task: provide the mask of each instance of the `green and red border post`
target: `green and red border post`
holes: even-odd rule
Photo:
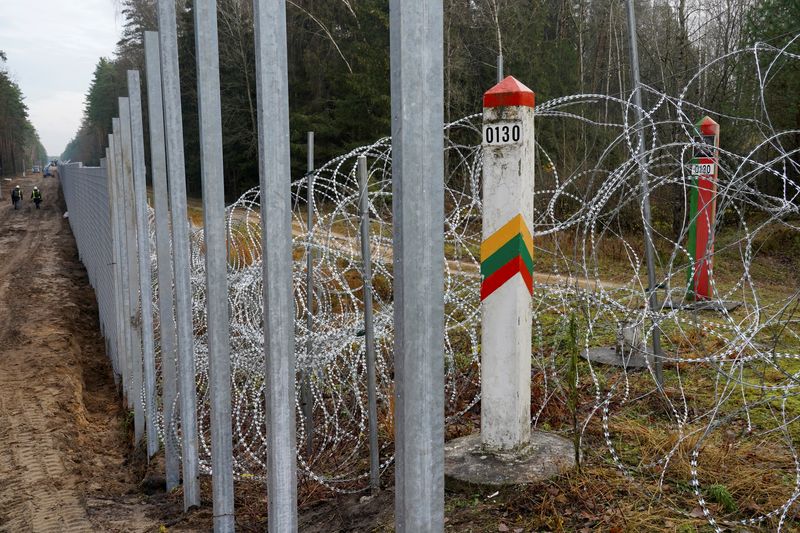
[[[715,225],[719,151],[719,140],[720,128],[718,123],[706,115],[695,126],[698,139],[690,165],[692,180],[690,200],[688,241],[687,248],[691,263],[688,273],[688,293],[696,301],[707,300],[712,298],[711,281],[713,269],[714,241],[714,229]]]

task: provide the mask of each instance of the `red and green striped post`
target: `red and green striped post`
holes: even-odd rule
[[[701,144],[696,147],[691,164],[691,172],[693,184],[691,191],[689,219],[688,251],[693,268],[688,272],[689,291],[694,297],[695,301],[711,299],[711,274],[713,267],[714,239],[714,228],[716,212],[716,200],[719,146],[719,124],[712,119],[706,116],[695,125]]]
[[[532,233],[534,174],[534,93],[510,75],[484,94],[483,105],[483,241],[481,246],[482,358],[481,441],[484,447],[497,450],[514,450],[530,442],[530,400],[533,249]]]

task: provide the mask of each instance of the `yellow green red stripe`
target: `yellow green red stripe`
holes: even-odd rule
[[[482,301],[512,278],[518,272],[522,277],[528,290],[532,293],[533,257],[533,239],[521,214],[517,215],[483,242],[481,248],[481,274],[482,278],[481,295]]]
[[[533,261],[530,253],[526,245],[523,241],[522,235],[518,234],[511,238],[508,242],[487,258],[481,262],[481,275],[485,278],[490,276],[497,270],[516,257],[521,257],[529,272],[533,272]]]

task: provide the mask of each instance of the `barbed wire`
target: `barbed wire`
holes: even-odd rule
[[[532,359],[534,391],[533,426],[567,434],[575,429],[547,412],[563,410],[571,388],[578,387],[590,398],[579,426],[581,442],[599,438],[615,467],[628,479],[655,479],[659,492],[668,478],[685,475],[704,517],[717,532],[722,530],[704,488],[714,481],[714,449],[723,433],[739,431],[731,450],[749,440],[781,453],[783,473],[795,479],[784,484],[785,501],[776,508],[739,519],[742,526],[771,522],[781,530],[800,494],[800,462],[797,455],[800,379],[800,332],[797,328],[800,289],[792,269],[783,267],[777,279],[772,271],[777,256],[793,255],[800,247],[800,160],[796,140],[800,130],[778,130],[771,120],[768,102],[776,72],[800,61],[788,48],[760,43],[710,61],[677,96],[644,87],[652,102],[641,123],[634,123],[632,101],[602,94],[569,95],[538,104],[534,113],[538,132],[534,235],[536,254]],[[393,311],[391,139],[384,138],[340,156],[292,184],[296,356],[299,375],[307,376],[313,399],[313,446],[308,450],[297,379],[298,463],[304,476],[338,492],[359,492],[368,488],[368,425],[364,336],[362,260],[359,245],[359,191],[356,168],[359,155],[369,159],[369,206],[382,473],[393,463]],[[472,115],[445,126],[445,287],[445,388],[446,424],[457,424],[480,402],[481,115]],[[243,195],[227,209],[235,474],[259,479],[266,474],[260,196],[256,187]],[[690,191],[698,188],[688,167],[694,150],[701,146],[694,125],[705,114],[721,122],[723,139],[735,130],[738,141],[720,147],[715,216],[710,231],[716,240],[710,276],[714,313],[683,306],[696,263],[688,247]],[[618,342],[619,332],[629,326],[640,332],[640,347],[648,346],[656,327],[662,333],[663,353],[647,355],[645,372],[582,362],[576,383],[569,383],[564,341],[576,319],[583,351]],[[190,240],[201,465],[210,472],[208,361],[205,333],[205,283],[202,228],[196,228]],[[751,113],[718,112],[686,97],[705,71],[726,60],[737,63],[739,82],[754,87]],[[646,304],[650,290],[642,261],[644,220],[639,173],[644,170],[658,215],[651,228],[659,260],[657,290],[664,292],[663,306],[651,311]],[[619,423],[639,404],[662,433],[660,452],[634,453]],[[160,419],[162,439],[180,440],[180,421]],[[555,130],[586,142],[572,146],[542,140]],[[313,227],[309,227],[304,214],[308,179],[313,179]],[[313,298],[306,295],[306,254],[313,263]],[[667,371],[663,386],[654,379],[656,357]],[[647,142],[638,157],[638,129],[645,129]],[[673,466],[680,457],[688,457],[688,472]],[[154,295],[159,294],[154,253]],[[592,154],[579,151],[592,144]]]

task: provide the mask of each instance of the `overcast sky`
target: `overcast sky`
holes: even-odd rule
[[[83,112],[84,100],[96,64],[101,56],[111,57],[119,37],[119,21],[114,0],[0,0],[0,47],[8,56],[6,67],[19,85],[25,97],[31,119],[38,132],[49,155],[59,156],[78,129]]]

